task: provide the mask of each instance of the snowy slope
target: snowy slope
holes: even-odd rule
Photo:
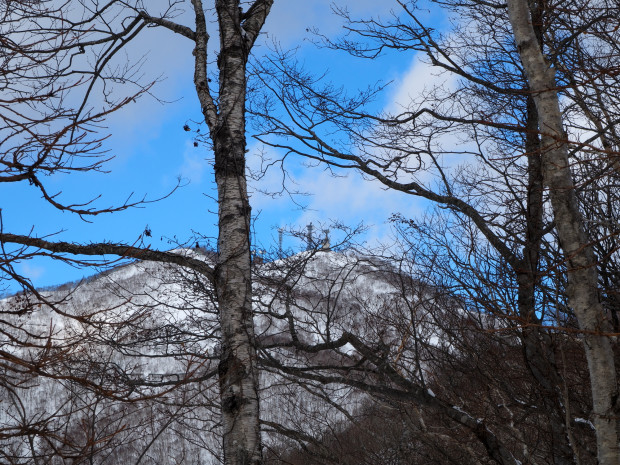
[[[12,362],[3,367],[5,379],[12,380],[0,392],[0,448],[10,451],[16,463],[28,463],[33,456],[54,456],[52,463],[65,463],[58,452],[74,457],[92,455],[95,463],[115,463],[130,459],[135,463],[163,463],[174,456],[186,464],[188,456],[205,463],[219,462],[217,379],[218,345],[218,319],[211,286],[205,279],[171,265],[137,262],[110,270],[75,286],[67,286],[41,293],[48,304],[25,305],[23,301],[35,302],[35,296],[12,297],[0,302],[7,330],[0,337],[0,348],[39,368],[19,371]],[[347,330],[372,343],[390,347],[393,364],[419,377],[420,364],[406,358],[407,335],[415,325],[420,340],[432,347],[442,344],[442,338],[422,304],[424,293],[420,286],[382,261],[352,253],[306,252],[257,266],[255,281],[256,335],[264,349],[261,354],[292,366],[345,362],[352,363],[360,357],[349,343],[333,350],[303,353],[290,346],[293,338],[308,346],[333,342]],[[261,375],[261,410],[266,423],[316,436],[340,423],[363,404],[364,396],[343,385],[326,387],[308,382],[296,384],[288,375],[266,368]],[[193,249],[182,253],[208,258]],[[277,441],[266,434],[267,443]],[[20,298],[24,310],[17,311]]]

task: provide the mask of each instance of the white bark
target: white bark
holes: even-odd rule
[[[209,89],[207,74],[207,42],[209,38],[201,0],[193,0],[196,19],[195,71],[194,80],[202,111],[209,128],[215,154],[215,176],[218,192],[218,223],[219,227],[218,262],[215,271],[215,281],[221,326],[221,350],[219,377],[222,417],[224,462],[228,465],[257,465],[262,463],[262,454],[259,423],[258,373],[256,363],[252,307],[250,236],[251,211],[248,197],[245,173],[245,153],[246,149],[245,128],[246,66],[250,50],[270,10],[273,0],[256,0],[246,13],[242,13],[239,0],[219,0],[215,2],[220,34],[220,54],[217,61],[219,70],[219,107],[215,103]]]
[[[532,24],[527,0],[508,0],[509,17],[520,56],[537,109],[542,140],[543,175],[545,184],[548,188],[558,235],[568,268],[568,302],[574,311],[584,335],[584,342],[591,382],[593,405],[593,422],[596,428],[599,465],[620,464],[620,450],[618,446],[618,387],[611,342],[608,335],[613,330],[599,299],[596,259],[585,232],[582,215],[579,210],[569,163],[567,143],[563,128],[554,70],[546,61],[539,46]]]

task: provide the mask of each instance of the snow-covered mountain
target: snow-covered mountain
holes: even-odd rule
[[[506,311],[498,315],[470,308],[451,291],[425,283],[410,263],[356,253],[317,250],[254,264],[254,321],[259,360],[261,417],[267,465],[351,464],[487,463],[498,452],[511,463],[547,463],[553,452],[547,392],[540,389],[524,356],[522,329],[506,301]],[[221,464],[221,438],[218,367],[220,357],[218,312],[211,283],[203,276],[186,268],[149,262],[136,262],[119,266],[88,279],[32,294],[21,294],[0,300],[0,464],[108,464]],[[550,330],[545,333],[558,352],[557,365],[567,386],[562,398],[574,441],[584,463],[594,463],[587,371],[579,336]],[[214,254],[193,248],[176,252],[210,262]]]
[[[0,348],[5,359],[2,367],[5,383],[0,388],[0,440],[6,463],[76,463],[87,458],[95,463],[214,463],[220,462],[217,378],[218,348],[218,316],[212,287],[204,277],[175,266],[137,261],[115,268],[83,281],[40,292],[40,296],[20,294],[0,301],[0,311],[4,316]],[[395,357],[400,365],[406,364],[405,342],[390,321],[408,306],[403,290],[412,284],[382,261],[354,253],[306,252],[255,266],[255,325],[262,358],[292,366],[336,363],[355,364],[360,357],[350,343],[304,353],[291,345],[292,340],[311,348],[335,342],[346,332],[354,331],[359,337],[400,348]],[[320,435],[322,430],[344,422],[348,414],[360,408],[366,396],[342,384],[320,389],[310,381],[296,383],[289,374],[279,373],[272,363],[261,374],[261,408],[267,431],[274,431],[273,426],[307,435]],[[210,255],[197,249],[177,252],[210,261]],[[429,324],[425,336],[428,344],[437,344],[438,338]],[[281,442],[265,432],[265,441],[273,446]],[[427,318],[418,308],[416,318]]]

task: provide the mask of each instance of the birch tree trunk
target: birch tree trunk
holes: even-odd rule
[[[546,61],[540,48],[533,28],[527,0],[507,0],[509,16],[520,57],[524,67],[530,90],[536,105],[539,121],[539,130],[542,136],[542,157],[544,182],[548,188],[557,231],[566,262],[568,273],[568,301],[576,316],[582,329],[591,382],[593,405],[593,420],[596,430],[599,465],[616,465],[620,463],[620,451],[618,445],[618,387],[611,342],[607,333],[611,333],[612,326],[604,311],[599,295],[597,266],[594,252],[585,233],[583,218],[579,210],[569,163],[566,137],[564,133],[555,80],[555,72]]]
[[[195,75],[194,80],[202,111],[209,128],[215,156],[215,176],[218,192],[218,259],[215,271],[215,281],[221,326],[221,353],[219,373],[223,435],[224,463],[228,465],[257,465],[262,463],[262,454],[259,421],[258,377],[254,339],[252,300],[250,237],[251,210],[248,197],[245,170],[246,140],[245,135],[246,69],[249,54],[274,0],[256,0],[246,12],[242,12],[239,0],[216,0],[215,4],[220,36],[220,52],[217,62],[219,70],[219,101],[217,106],[209,89],[207,70],[207,43],[209,38],[201,0],[193,0],[196,19]]]

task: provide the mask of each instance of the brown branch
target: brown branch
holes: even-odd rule
[[[213,268],[203,261],[198,259],[182,255],[178,253],[157,251],[146,248],[142,248],[129,245],[108,243],[95,243],[84,245],[60,241],[61,242],[55,242],[29,236],[18,235],[6,233],[0,233],[0,242],[5,243],[21,244],[26,246],[35,247],[54,253],[65,253],[75,255],[85,255],[92,256],[115,255],[124,258],[134,258],[139,260],[174,264],[197,271],[209,279],[213,283]]]

